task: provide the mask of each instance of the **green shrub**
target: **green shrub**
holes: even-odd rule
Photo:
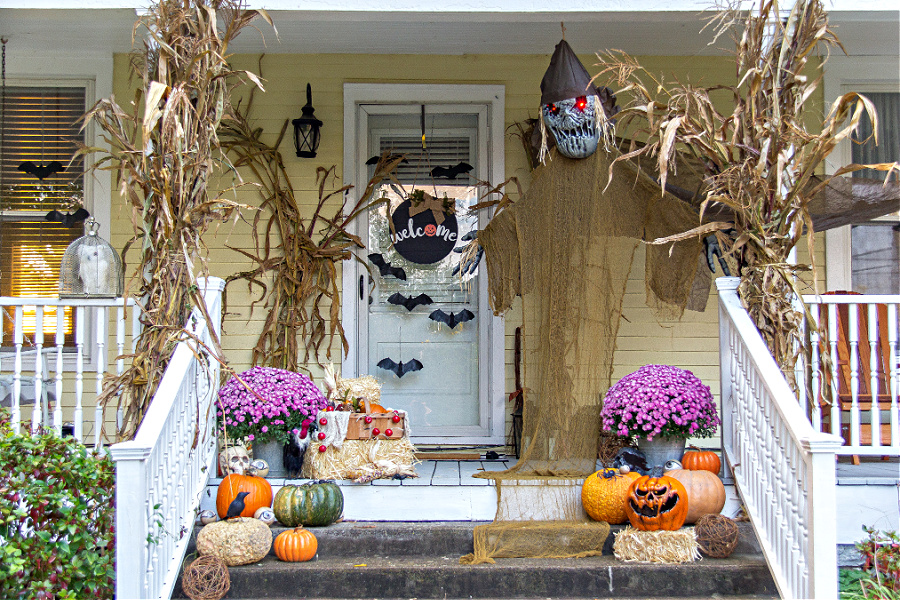
[[[0,598],[45,600],[71,598],[112,598],[114,594],[115,570],[115,550],[114,465],[108,457],[96,455],[72,438],[60,438],[54,434],[36,435],[18,435],[0,425]]]

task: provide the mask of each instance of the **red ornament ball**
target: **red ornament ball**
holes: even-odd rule
[[[373,436],[377,436],[381,433],[380,429],[376,428],[373,428],[372,430],[372,434]]]
[[[329,423],[328,422],[327,418],[323,417],[320,420],[319,418],[319,423],[320,425],[325,426]]]
[[[319,432],[317,436],[317,438],[321,441],[325,439],[326,438],[326,434],[323,432]]]
[[[401,420],[401,418],[399,414],[395,413],[392,417],[392,419],[391,419],[393,423],[399,423]]]
[[[318,450],[322,453],[326,452],[327,448],[327,446],[323,444],[319,446]]]
[[[389,437],[393,435],[393,433],[392,429],[386,429],[384,433],[385,433],[385,435]]]
[[[325,408],[326,412],[331,412],[335,410],[334,406],[330,406],[330,405]]]
[[[373,419],[374,418],[368,415],[367,415],[364,417],[364,421],[367,425],[368,424],[372,423]]]

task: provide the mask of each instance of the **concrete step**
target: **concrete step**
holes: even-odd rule
[[[478,523],[442,522],[427,523],[367,522],[344,522],[313,530],[320,544],[317,559],[304,563],[283,563],[271,554],[258,564],[230,568],[231,589],[226,598],[558,598],[638,597],[643,598],[776,598],[776,589],[748,524],[741,524],[742,542],[730,559],[705,559],[689,565],[652,565],[621,562],[612,556],[613,534],[608,539],[602,556],[573,559],[498,559],[494,565],[459,565],[459,557],[473,550],[473,529]],[[274,526],[275,536],[286,528]],[[175,597],[184,597],[178,584]]]

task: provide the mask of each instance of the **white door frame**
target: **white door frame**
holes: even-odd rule
[[[505,180],[504,124],[505,88],[501,85],[405,84],[365,84],[345,83],[344,89],[343,183],[354,186],[346,200],[348,206],[354,205],[357,197],[353,191],[364,187],[367,182],[366,152],[358,143],[361,132],[360,105],[381,104],[463,104],[489,107],[486,122],[488,168],[487,179],[495,183]],[[479,278],[480,318],[487,322],[479,336],[480,394],[486,394],[486,435],[474,437],[412,437],[416,443],[505,444],[505,371],[504,367],[505,331],[503,318],[494,316],[489,309],[486,277]],[[359,298],[359,278],[367,272],[357,260],[343,261],[342,282],[342,322],[347,335],[349,350],[342,362],[342,376],[347,377],[360,376],[365,368],[362,358],[359,321],[366,319],[363,302]],[[367,221],[360,217],[351,226],[351,232],[360,236]]]

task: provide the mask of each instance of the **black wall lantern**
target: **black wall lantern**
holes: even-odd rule
[[[306,105],[302,109],[302,113],[301,117],[293,120],[295,149],[297,157],[308,158],[315,158],[320,141],[320,132],[323,122],[315,117],[311,99],[311,87],[308,82],[306,91],[307,101]]]

